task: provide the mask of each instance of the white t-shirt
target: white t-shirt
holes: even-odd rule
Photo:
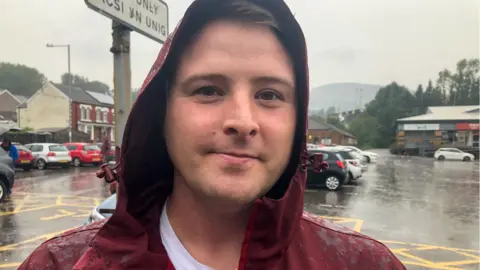
[[[212,268],[202,264],[193,258],[185,248],[178,238],[173,229],[169,221],[166,209],[166,202],[163,207],[162,213],[160,219],[160,233],[163,245],[165,248],[169,258],[172,264],[176,270],[212,270]]]

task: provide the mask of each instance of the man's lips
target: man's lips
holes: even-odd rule
[[[254,161],[258,161],[259,160],[258,156],[253,155],[248,153],[228,152],[215,152],[211,154],[213,154],[228,163],[240,165],[249,163]]]

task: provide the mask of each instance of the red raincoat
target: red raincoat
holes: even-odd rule
[[[126,127],[121,149],[120,184],[116,211],[110,219],[73,230],[45,242],[28,257],[19,269],[173,269],[162,243],[159,231],[159,223],[162,206],[172,190],[172,166],[162,138],[168,83],[175,57],[185,49],[190,37],[202,27],[214,6],[225,0],[195,0],[174,33],[166,42],[143,85],[142,90],[133,107]],[[282,0],[250,0],[270,11],[278,22],[283,34],[282,41],[293,59],[296,76],[297,100],[297,127],[290,162],[284,173],[269,193],[256,201],[246,232],[238,269],[258,270],[273,269],[323,270],[356,269],[365,270],[406,269],[387,247],[377,241],[348,229],[304,213],[304,195],[306,180],[306,143],[308,91],[308,71],[304,36],[293,15]]]

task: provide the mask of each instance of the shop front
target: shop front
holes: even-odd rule
[[[462,123],[457,123],[456,126],[457,133],[458,139],[465,143],[465,146],[472,147],[479,147],[479,142],[480,124],[478,123],[470,123],[464,122]]]

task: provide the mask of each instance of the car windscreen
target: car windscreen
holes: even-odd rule
[[[352,156],[350,151],[340,151],[339,153],[342,158],[345,159],[354,159],[356,158]]]
[[[68,152],[68,148],[67,150],[66,146],[62,145],[50,145],[49,147],[49,151],[56,152]]]
[[[0,156],[4,156],[8,155],[6,151],[2,148],[0,146]]]
[[[350,151],[349,153],[352,157],[356,159],[360,159],[361,161],[362,157],[359,153],[358,153],[354,151]]]
[[[18,151],[22,151],[29,152],[30,150],[24,146],[22,145],[15,145],[15,147],[16,147]]]
[[[345,160],[340,153],[336,153],[336,157],[339,158],[337,159],[343,162]]]
[[[96,145],[85,145],[84,147],[83,145],[83,150],[85,151],[89,151],[100,150],[100,148]]]

